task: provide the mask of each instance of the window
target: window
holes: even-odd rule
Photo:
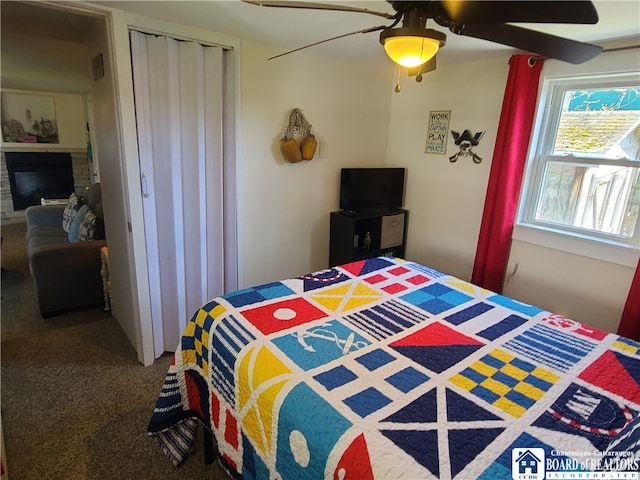
[[[546,102],[537,138],[533,141],[522,198],[518,225],[613,246],[637,250],[640,244],[640,78],[637,73],[631,75],[546,80],[540,102]]]

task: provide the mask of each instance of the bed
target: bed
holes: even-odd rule
[[[186,328],[168,372],[147,430],[176,466],[186,460],[200,426],[213,437],[218,459],[232,476],[248,479],[396,479],[453,478],[466,479],[619,478],[587,476],[588,472],[607,471],[637,479],[640,462],[640,344],[492,292],[426,266],[396,258],[383,257],[364,260],[294,278],[245,289],[212,300],[197,311]],[[568,472],[583,472],[581,477],[568,477]]]

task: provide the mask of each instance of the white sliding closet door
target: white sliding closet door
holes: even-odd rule
[[[156,358],[165,351],[174,351],[186,324],[198,307],[211,298],[237,288],[237,254],[235,210],[235,152],[233,146],[234,104],[227,55],[223,48],[131,31],[132,58],[144,215]]]

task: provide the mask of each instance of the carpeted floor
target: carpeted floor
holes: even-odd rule
[[[175,467],[161,453],[155,441],[146,435],[146,428],[172,355],[166,354],[150,367],[143,367],[137,361],[135,352],[114,318],[100,307],[76,311],[43,320],[38,312],[26,257],[25,224],[2,225],[1,342],[1,410],[9,480],[51,479],[61,480],[114,479],[122,480],[145,479],[229,479],[217,462],[209,466],[204,465],[201,436],[197,442],[193,454],[181,467]]]

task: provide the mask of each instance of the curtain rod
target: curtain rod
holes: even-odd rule
[[[602,53],[605,53],[619,51],[627,50],[636,49],[640,48],[640,45],[633,45],[629,46],[615,47],[607,49],[603,49]]]
[[[629,46],[614,47],[607,49],[603,49],[601,53],[606,53],[636,49],[640,48],[640,45],[631,45]],[[529,66],[533,67],[538,60],[546,60],[551,58],[540,55],[532,54],[529,58]],[[509,61],[510,64],[510,58]]]

